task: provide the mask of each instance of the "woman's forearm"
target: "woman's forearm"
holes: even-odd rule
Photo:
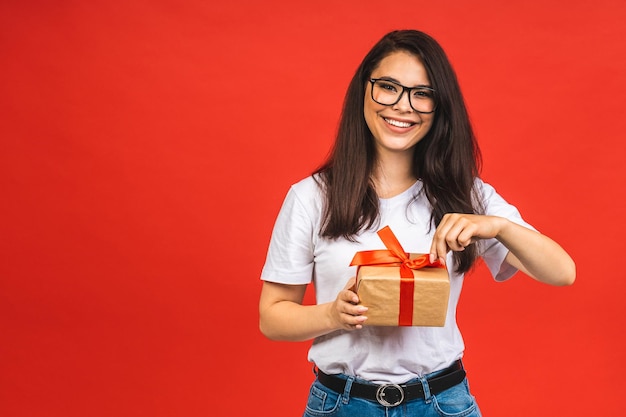
[[[327,313],[329,306],[328,304],[314,305],[301,305],[291,301],[279,301],[266,308],[260,312],[260,331],[271,340],[302,341],[309,340],[336,330],[332,326]]]
[[[509,250],[506,261],[528,275],[541,282],[557,286],[570,285],[574,282],[576,274],[575,263],[563,248],[550,238],[535,231],[516,224],[507,220],[503,224],[496,238],[506,246]]]

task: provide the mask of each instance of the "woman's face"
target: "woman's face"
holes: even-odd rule
[[[375,140],[375,145],[379,156],[388,152],[412,152],[414,147],[428,132],[431,127],[434,117],[434,113],[426,114],[415,111],[409,101],[409,91],[404,91],[398,103],[391,105],[379,104],[372,99],[372,83],[367,82],[364,100],[364,116],[367,124]],[[373,71],[370,78],[375,79],[384,79],[408,87],[432,87],[425,68],[418,57],[407,52],[399,51],[386,56]]]

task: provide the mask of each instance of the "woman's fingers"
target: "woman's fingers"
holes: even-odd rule
[[[451,220],[449,215],[445,214],[435,232],[431,246],[430,254],[431,262],[438,260],[445,264],[445,261],[448,250],[452,248],[448,244],[450,230],[453,227],[454,219]]]
[[[354,276],[348,282],[344,288],[339,294],[335,303],[335,311],[336,319],[342,328],[349,329],[361,329],[363,322],[368,318],[363,315],[367,310],[367,307],[358,304],[359,300],[358,296],[355,291],[355,286],[356,280]]]
[[[466,214],[454,213],[447,213],[443,218],[436,230],[434,235],[430,253],[432,262],[436,259],[445,260],[448,251],[463,251],[465,248],[479,239],[496,237],[498,226],[498,218],[490,216]]]

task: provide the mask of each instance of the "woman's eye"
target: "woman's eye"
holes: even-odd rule
[[[396,86],[390,83],[380,82],[378,84],[381,89],[392,92],[396,92],[397,90]]]
[[[417,89],[413,91],[413,97],[421,99],[430,98],[432,98],[432,93],[430,90],[426,89]]]

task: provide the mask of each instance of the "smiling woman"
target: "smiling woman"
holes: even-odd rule
[[[306,356],[311,343],[273,342],[258,332],[260,276],[272,227],[289,186],[322,164],[335,138],[346,88],[368,50],[391,28],[416,26],[435,35],[456,69],[485,162],[480,175],[521,211],[525,220],[566,247],[577,262],[576,284],[566,289],[542,285],[520,273],[502,285],[493,282],[485,263],[479,260],[465,278],[456,316],[467,348],[463,357],[471,388],[484,415],[514,417],[621,415],[625,344],[618,330],[624,326],[626,281],[619,265],[626,227],[619,196],[626,179],[623,98],[626,94],[626,1],[530,1],[410,2],[382,7],[356,0],[308,2],[261,1],[185,1],[55,1],[0,1],[0,214],[0,416],[27,417],[231,416],[265,414],[280,417],[302,416],[305,394],[314,378]],[[392,51],[417,55],[427,71],[435,105],[430,132],[415,146],[419,179],[384,193],[372,171],[379,163],[369,159],[374,143],[362,111],[375,75],[372,67],[360,73],[345,121],[332,169],[325,172],[320,204],[332,197],[327,232],[339,235],[377,202],[381,219],[371,229],[391,223],[396,204],[417,224],[429,222],[431,206],[420,212],[404,198],[437,184],[465,201],[454,183],[466,163],[456,151],[472,142],[436,142],[436,132],[452,128],[454,139],[463,136],[461,110],[448,104],[453,86],[431,50],[420,55],[409,45]],[[377,367],[396,374],[390,363],[440,356],[448,338],[432,338],[434,344],[394,356],[395,329],[364,329],[351,332],[359,342],[338,351],[362,359],[362,351],[383,342],[385,355]],[[334,291],[327,281],[347,281],[355,272],[340,260],[329,267],[329,253],[347,243],[341,236],[326,251],[309,216],[301,216],[293,224],[310,232],[312,276],[322,291]],[[430,238],[397,222],[390,225],[406,250],[429,253]],[[314,358],[324,372],[336,372],[321,361],[344,336],[338,331],[315,340]],[[253,390],[233,389],[250,375],[262,377]],[[266,276],[287,281],[295,267],[285,262],[284,270]],[[273,334],[265,309],[262,324],[271,338],[294,337],[293,333]],[[385,248],[376,235],[372,241],[355,235],[369,249]],[[312,304],[314,285],[308,285],[303,304]],[[384,79],[409,88],[418,86],[405,79]],[[366,376],[356,365],[344,374]],[[443,224],[451,230],[464,216]],[[445,166],[443,155],[460,162]],[[311,313],[313,324],[325,320]]]
[[[318,370],[303,415],[316,416],[331,412],[336,416],[372,415],[397,406],[404,415],[437,416],[444,414],[481,415],[470,391],[462,361],[464,345],[455,317],[464,275],[481,256],[496,280],[506,280],[520,270],[542,282],[557,285],[571,284],[576,276],[574,262],[560,246],[524,221],[517,210],[479,178],[480,155],[454,71],[439,44],[424,32],[407,30],[388,33],[368,52],[349,85],[333,152],[319,170],[291,187],[276,221],[262,275],[263,285],[260,301],[260,329],[270,339],[299,341],[314,339],[308,356]],[[451,280],[446,323],[440,327],[389,327],[368,325],[368,306],[361,304],[355,289],[355,269],[349,266],[355,253],[380,247],[377,230],[386,225],[393,229],[408,252],[429,253],[430,264],[446,266]],[[306,286],[315,283],[316,305],[303,305]]]

